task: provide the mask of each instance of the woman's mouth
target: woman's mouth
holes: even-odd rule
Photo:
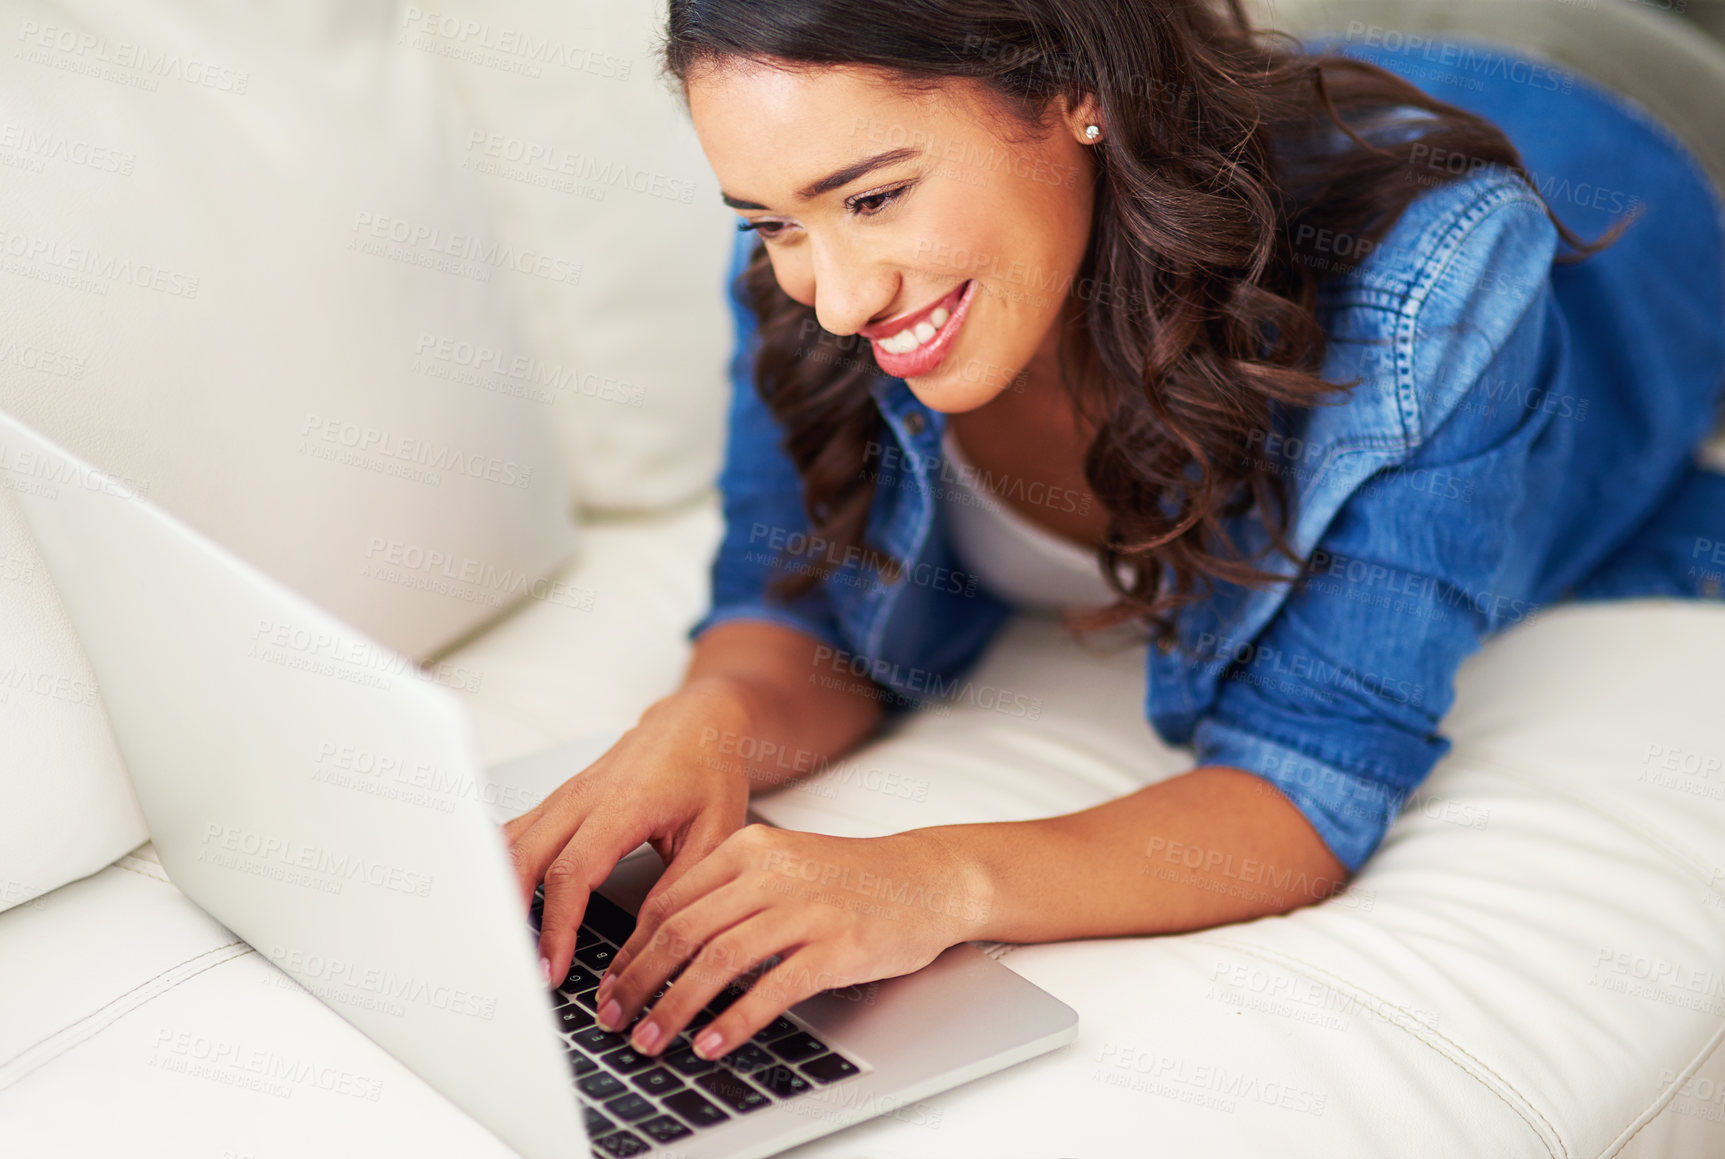
[[[934,303],[894,319],[864,327],[859,332],[870,340],[877,363],[885,373],[901,379],[922,376],[931,373],[942,361],[963,324],[974,296],[975,280],[968,280]]]

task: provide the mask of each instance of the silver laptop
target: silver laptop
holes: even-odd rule
[[[541,792],[583,768],[603,746],[589,743],[483,771],[460,702],[434,679],[0,411],[0,482],[16,495],[91,663],[159,857],[177,887],[527,1159],[638,1155],[754,1159],[883,1113],[917,1114],[911,1102],[1064,1045],[1076,1035],[1076,1012],[967,943],[952,947],[916,974],[812,996],[717,1064],[702,1062],[682,1042],[646,1061],[593,1024],[592,987],[662,865],[647,845],[626,857],[588,906],[569,978],[554,992],[540,982],[532,921],[525,921],[497,820],[526,807],[525,784]],[[698,1023],[724,1007],[722,994]]]

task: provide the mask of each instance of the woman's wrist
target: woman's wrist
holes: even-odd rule
[[[984,860],[974,854],[958,826],[939,826],[905,831],[887,839],[904,842],[919,853],[918,859],[925,868],[916,881],[893,884],[894,899],[936,912],[945,918],[948,944],[990,940],[997,894],[996,884]]]

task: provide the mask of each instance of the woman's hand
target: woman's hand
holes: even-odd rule
[[[721,680],[697,680],[646,710],[639,723],[590,766],[568,780],[533,809],[503,826],[526,906],[542,880],[545,890],[539,945],[547,982],[564,979],[574,953],[576,931],[591,891],[609,876],[619,859],[647,841],[667,866],[647,899],[649,904],[745,823],[750,783],[741,763],[720,755],[710,739],[743,728],[740,710]]]
[[[664,991],[633,1031],[632,1043],[642,1054],[657,1054],[731,981],[769,958],[778,957],[742,996],[693,1036],[695,1053],[713,1059],[743,1043],[790,1006],[820,991],[915,972],[986,919],[990,900],[982,894],[979,876],[923,830],[870,839],[840,838],[753,824],[738,830],[671,887],[658,890],[639,912],[636,930],[611,963],[597,993],[600,1027],[614,1030],[627,1024],[648,999]]]

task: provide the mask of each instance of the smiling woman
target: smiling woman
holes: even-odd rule
[[[1725,480],[1691,461],[1714,422],[1725,366],[1725,255],[1720,194],[1678,139],[1610,92],[1493,46],[1439,45],[1450,73],[1378,45],[1328,55],[1252,29],[1240,11],[1188,0],[671,0],[665,60],[740,229],[731,296],[739,343],[723,491],[727,527],[687,678],[601,759],[508,828],[525,898],[546,883],[541,945],[548,977],[563,977],[587,894],[642,840],[668,863],[598,992],[604,1026],[624,1026],[660,993],[633,1033],[638,1049],[658,1053],[725,984],[763,962],[771,967],[694,1041],[699,1054],[723,1054],[815,989],[911,972],[959,940],[1035,941],[1190,930],[1282,912],[1331,897],[1364,862],[1449,743],[1439,734],[1458,664],[1486,638],[1567,594],[1704,594],[1667,567],[1698,515],[1725,516]],[[1075,629],[1143,629],[1149,720],[1167,743],[1194,747],[1198,767],[1085,811],[1031,821],[934,826],[862,841],[744,825],[748,797],[848,753],[904,708],[950,696],[1010,613],[1052,603]],[[950,905],[861,905],[836,882],[907,882]],[[1560,223],[1540,190],[1627,186],[1635,221],[1569,197]],[[1146,872],[1146,850],[1181,850],[1181,873]],[[808,888],[784,890],[785,865],[816,868]],[[800,754],[790,763],[718,756],[746,751]]]

